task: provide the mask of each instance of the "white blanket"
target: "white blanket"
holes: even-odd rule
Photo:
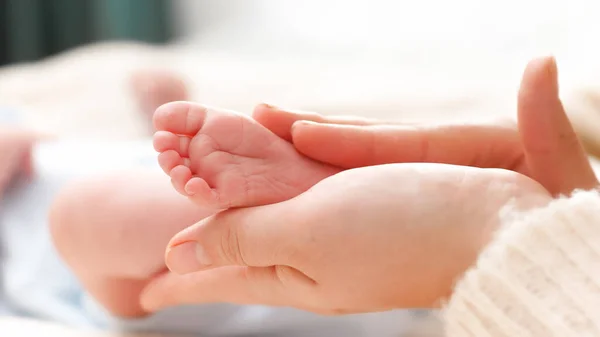
[[[398,336],[411,327],[411,319],[418,320],[422,315],[403,311],[375,314],[340,317],[323,317],[291,309],[277,309],[259,306],[240,306],[221,304],[177,308],[144,320],[130,321],[117,320],[103,312],[82,289],[73,276],[58,257],[50,241],[46,219],[48,208],[54,196],[63,185],[76,177],[125,169],[138,168],[158,169],[150,141],[134,141],[122,143],[67,141],[37,145],[34,152],[36,176],[32,181],[21,181],[14,185],[5,197],[0,217],[1,241],[4,251],[2,262],[2,283],[4,287],[4,303],[8,305],[12,313],[64,323],[72,326],[177,332],[193,332],[203,335],[264,335],[270,333],[289,336],[337,335],[350,336]]]

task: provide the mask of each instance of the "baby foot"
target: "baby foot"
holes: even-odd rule
[[[161,168],[169,175],[176,190],[201,205],[221,209],[269,204],[289,199],[305,191],[319,181],[338,172],[336,168],[314,161],[298,153],[293,146],[247,116],[230,111],[216,109],[188,102],[174,102],[161,106],[154,114],[154,124],[157,131],[154,137],[154,147],[160,153],[158,159]]]

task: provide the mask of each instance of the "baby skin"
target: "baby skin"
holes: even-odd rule
[[[154,114],[154,146],[159,153],[158,162],[168,176],[146,172],[119,173],[115,175],[79,181],[66,188],[57,198],[50,215],[51,232],[58,251],[85,288],[107,311],[116,316],[133,318],[147,315],[139,303],[140,295],[148,281],[155,275],[166,270],[164,252],[170,239],[178,232],[198,221],[223,209],[275,203],[291,198],[307,190],[319,181],[340,171],[341,169],[316,162],[298,153],[292,145],[246,115],[187,102],[172,102],[159,107]]]
[[[208,107],[188,102],[172,102],[158,108],[154,116],[154,124],[157,131],[154,137],[154,147],[159,152],[158,161],[164,172],[169,175],[174,188],[199,206],[212,208],[217,210],[235,207],[247,207],[274,203],[286,200],[304,192],[321,180],[338,172],[337,168],[314,161],[298,153],[293,145],[279,137],[251,118],[235,112]]]

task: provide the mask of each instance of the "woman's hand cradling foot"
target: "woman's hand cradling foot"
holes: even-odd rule
[[[182,304],[221,302],[290,306],[325,314],[369,312],[395,308],[431,307],[452,293],[453,284],[475,260],[497,229],[500,210],[508,206],[526,210],[548,204],[552,199],[550,194],[570,193],[573,189],[594,187],[597,182],[573,132],[558,100],[552,60],[543,59],[532,62],[525,73],[519,100],[520,133],[506,133],[508,145],[502,143],[503,137],[479,135],[477,129],[418,128],[406,134],[406,128],[383,134],[380,128],[326,125],[318,129],[312,124],[304,129],[296,127],[290,135],[298,149],[307,155],[328,153],[334,159],[326,161],[344,168],[406,160],[412,156],[424,161],[469,165],[475,162],[489,168],[495,160],[503,170],[438,164],[393,164],[347,170],[322,181],[300,196],[280,203],[250,208],[228,210],[206,219],[177,234],[171,241],[167,255],[167,265],[176,267],[191,261],[200,266],[197,271],[181,275],[170,273],[158,276],[148,285],[142,297],[142,304],[151,311]],[[302,145],[303,133],[321,137],[321,149]],[[502,155],[512,154],[522,162],[512,171]],[[366,148],[382,150],[373,155],[364,151],[365,145],[353,142],[354,137],[370,141]],[[458,134],[480,144],[469,146],[453,140]],[[410,144],[426,144],[424,153],[407,149]],[[358,160],[346,155],[356,148]],[[337,156],[328,146],[337,143]],[[542,185],[520,173],[539,179]]]
[[[255,119],[281,137],[294,143],[298,151],[311,158],[343,168],[351,168],[389,163],[412,162],[442,163],[487,168],[503,168],[524,174],[538,181],[553,194],[567,194],[576,188],[593,188],[597,182],[587,158],[559,100],[556,63],[553,58],[540,58],[530,62],[523,76],[518,103],[518,131],[515,124],[507,121],[492,121],[486,124],[470,124],[410,125],[347,117],[329,117],[307,112],[291,112],[265,105],[259,105],[254,112]]]
[[[175,272],[186,272],[190,270],[179,266],[197,265],[202,271],[182,275],[168,274],[158,278],[145,291],[143,306],[152,311],[171,305],[216,302],[226,302],[296,307],[324,314],[333,314],[385,310],[401,307],[432,307],[442,297],[449,295],[454,281],[476,258],[480,249],[487,243],[498,223],[497,213],[506,203],[514,201],[516,206],[527,208],[543,205],[552,199],[540,185],[521,175],[506,170],[484,169],[438,164],[391,164],[344,171],[324,180],[302,195],[281,203],[258,207],[224,211],[184,230],[171,241],[166,263]]]

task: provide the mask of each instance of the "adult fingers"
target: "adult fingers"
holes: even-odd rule
[[[498,167],[514,169],[520,164],[521,154],[518,136],[514,129],[512,122],[503,124],[494,121],[488,125],[422,125],[394,122],[386,122],[356,117],[325,116],[311,112],[285,110],[262,104],[255,107],[254,118],[279,136],[293,143],[300,152],[314,159],[344,168],[351,168],[388,163],[407,162],[435,162],[486,167]]]
[[[323,124],[301,121],[294,124],[293,131],[293,142],[298,151],[313,159],[344,168],[351,168],[389,163],[412,162],[426,162],[485,167],[495,167],[514,169],[521,155],[518,135],[512,125],[508,123],[504,126],[497,123],[486,125],[449,124],[443,125],[376,125],[362,126]]]
[[[170,270],[176,273],[183,274],[205,269],[231,265],[261,267],[289,264],[292,257],[298,253],[304,231],[297,224],[302,222],[310,212],[303,212],[303,207],[297,203],[295,198],[281,203],[249,208],[233,209],[218,213],[201,221],[187,228],[173,237],[168,246],[166,254],[166,263]]]
[[[327,123],[345,125],[384,125],[389,124],[393,125],[399,123],[378,121],[376,120],[357,117],[335,116],[325,116],[312,112],[287,110],[265,104],[260,104],[254,108],[253,118],[261,124],[280,137],[288,141],[292,141],[292,125],[297,121],[303,120],[321,123]]]
[[[557,66],[553,57],[547,57],[534,60],[529,63],[524,73],[518,97],[518,117],[519,131],[530,176],[539,182],[553,194],[567,194],[576,189],[587,189],[594,188],[598,183],[587,156],[580,142],[569,121],[559,97]]]
[[[316,284],[312,280],[293,268],[284,266],[260,267],[250,267],[230,266],[182,275],[166,273],[155,278],[146,286],[141,296],[141,303],[143,308],[150,312],[177,305],[223,302],[241,304],[256,304],[276,306],[293,306],[300,307],[304,306],[305,294]]]

